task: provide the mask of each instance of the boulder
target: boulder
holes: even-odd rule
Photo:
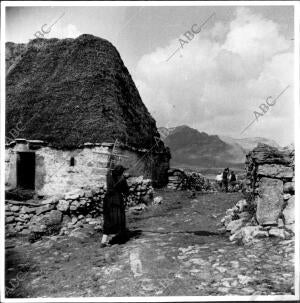
[[[265,164],[263,165],[259,165],[257,171],[257,175],[260,176],[264,176],[272,178],[277,178],[292,179],[294,173],[292,167],[287,166],[279,164]]]
[[[265,163],[273,164],[277,164],[290,165],[291,163],[290,151],[288,150],[280,150],[275,147],[271,147],[271,146],[265,144],[259,143],[257,147],[253,149],[250,153],[252,160],[253,161],[257,164],[267,164]]]
[[[221,224],[222,222],[224,226],[227,227],[228,225],[232,220],[232,216],[231,215],[227,215],[221,220]]]
[[[157,205],[162,203],[163,199],[161,196],[158,196],[153,199],[153,204]]]
[[[12,205],[14,206],[11,206],[10,210],[13,212],[18,212],[20,209],[20,207],[16,205]]]
[[[252,243],[255,239],[268,237],[268,232],[260,229],[260,226],[247,226],[243,227],[230,237],[230,241],[243,240],[241,241],[245,244],[249,244]]]
[[[68,224],[69,222],[70,224],[71,220],[70,216],[66,215],[63,216],[62,224],[63,226],[67,226]]]
[[[73,225],[77,223],[78,219],[78,218],[74,216],[73,218],[72,216],[71,222]]]
[[[21,209],[20,213],[29,214],[27,213],[32,213],[36,212],[36,208],[31,207],[23,206]]]
[[[24,219],[25,219],[25,220],[30,218],[31,217],[27,214],[23,214],[25,213],[21,214],[20,213],[19,218]]]
[[[54,209],[55,206],[51,204],[47,204],[42,206],[41,206],[37,208],[36,209],[36,214],[39,215],[49,211],[53,209]]]
[[[90,234],[86,232],[82,232],[84,231],[80,228],[75,228],[77,229],[72,230],[70,234],[69,233],[69,237],[81,239],[79,240],[83,240],[86,239],[90,237]]]
[[[231,208],[229,209],[227,209],[225,213],[227,217],[228,216],[233,216],[235,213],[236,212],[235,209]]]
[[[48,204],[56,204],[61,198],[62,200],[64,195],[60,194],[62,195],[57,194],[57,195],[52,196],[42,201],[41,204],[45,205]]]
[[[72,202],[70,206],[70,210],[73,211],[77,210],[80,205],[80,203],[79,202],[75,200],[75,201]]]
[[[229,223],[226,228],[227,231],[229,231],[233,234],[238,230],[244,226],[246,221],[248,221],[243,218],[242,219],[234,220]]]
[[[64,199],[67,200],[75,200],[81,197],[84,197],[85,193],[82,189],[78,189],[74,190],[65,194]]]
[[[292,196],[287,202],[287,204],[284,210],[283,209],[283,213],[285,224],[293,224],[295,221],[295,196]]]
[[[246,200],[244,199],[239,201],[238,201],[236,205],[237,208],[238,206],[239,212],[245,212],[243,211],[247,210],[248,206],[248,204]]]
[[[47,225],[57,225],[61,223],[62,219],[62,212],[61,212],[58,210],[52,210],[47,214],[45,215],[44,219]]]
[[[65,200],[59,200],[59,201],[56,207],[58,210],[62,212],[66,212],[69,208],[70,202]]]
[[[37,233],[45,233],[47,229],[47,226],[44,224],[31,224],[33,225],[29,225],[29,228],[30,232]]]
[[[279,216],[284,202],[282,193],[283,191],[283,181],[277,179],[273,179],[264,177],[260,179],[259,184],[258,194],[259,194],[256,198],[257,207],[256,214],[256,218],[259,224],[264,225],[276,225]]]
[[[269,236],[278,237],[284,239],[286,239],[289,235],[289,233],[282,228],[274,227],[272,227],[269,231]]]
[[[238,217],[241,219],[249,219],[253,216],[251,214],[245,211],[240,213],[239,212]]]
[[[15,220],[14,216],[9,216],[5,218],[5,222],[7,223],[11,223],[15,221]]]
[[[56,210],[51,210],[50,212],[44,215],[37,215],[32,217],[29,224],[29,229],[34,232],[42,233],[46,233],[46,232],[50,233],[54,231],[54,229],[56,230],[55,226],[59,226],[61,224],[62,218],[62,214],[60,211]]]
[[[20,222],[26,222],[26,220],[21,217],[17,217],[16,216],[15,221]]]

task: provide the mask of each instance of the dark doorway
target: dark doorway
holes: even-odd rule
[[[19,152],[17,155],[17,185],[19,188],[28,189],[35,189],[35,153],[33,152]]]

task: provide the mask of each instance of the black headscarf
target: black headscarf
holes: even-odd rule
[[[114,179],[116,179],[122,176],[123,173],[126,169],[121,165],[117,165],[112,171],[112,175]]]

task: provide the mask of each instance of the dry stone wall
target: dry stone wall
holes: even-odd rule
[[[209,192],[213,192],[217,190],[217,184],[213,181],[210,180],[206,178],[201,174],[197,172],[188,172],[181,169],[170,169],[168,172],[168,183],[167,188],[175,190],[187,190],[185,189],[191,190]]]
[[[32,235],[36,236],[55,233],[68,234],[75,228],[84,227],[88,225],[97,230],[102,229],[103,217],[103,201],[106,191],[105,185],[101,185],[97,189],[87,190],[80,189],[69,192],[63,195],[57,195],[41,201],[32,200],[24,201],[18,201],[6,200],[5,210],[6,214],[6,236],[19,234],[24,235]],[[127,180],[129,187],[129,194],[126,200],[127,207],[135,206],[142,203],[147,204],[152,203],[154,190],[150,179],[145,179],[141,176],[139,177],[129,177]]]
[[[274,236],[285,238],[291,237],[294,233],[295,215],[294,211],[295,201],[294,147],[290,147],[279,149],[263,144],[259,144],[255,149],[247,154],[246,159],[246,173],[247,175],[244,194],[246,199],[239,201],[236,206],[231,209],[227,210],[226,215],[222,220],[226,230],[231,232],[230,240],[241,240],[245,243],[251,242],[255,238]]]

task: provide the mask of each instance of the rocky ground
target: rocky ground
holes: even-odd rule
[[[152,206],[142,211],[135,209],[128,212],[128,223],[131,239],[125,244],[116,244],[106,248],[100,248],[101,233],[97,233],[93,230],[79,230],[73,233],[73,237],[65,236],[46,237],[32,244],[18,239],[6,239],[6,296],[11,297],[69,297],[92,296],[128,296],[209,295],[277,295],[294,293],[294,270],[293,266],[294,246],[293,240],[282,240],[275,238],[263,239],[254,245],[246,246],[231,243],[228,239],[228,235],[223,234],[220,222],[226,211],[242,198],[240,193],[215,193],[199,194],[193,199],[188,198],[189,192],[183,191],[160,190],[155,193],[163,197],[162,204]]]

